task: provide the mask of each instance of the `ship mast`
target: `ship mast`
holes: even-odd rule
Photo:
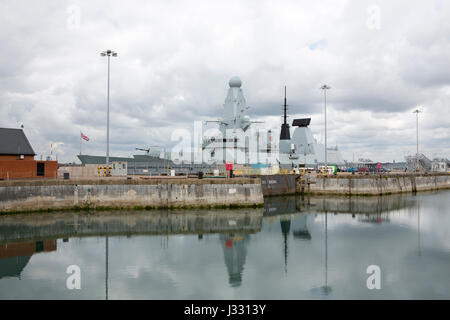
[[[281,140],[290,140],[290,132],[289,125],[287,122],[287,106],[286,89],[286,85],[285,88],[285,93],[283,111],[284,109],[284,121],[281,128],[280,139]]]
[[[287,104],[286,91],[286,87],[285,85],[285,90],[284,105],[284,123],[286,126],[287,122]]]

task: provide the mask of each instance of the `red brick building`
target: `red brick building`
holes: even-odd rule
[[[57,250],[57,240],[42,240],[44,241],[22,242],[17,243],[11,242],[13,243],[0,244],[0,259],[8,258],[31,255],[41,252],[49,252]]]
[[[0,128],[0,179],[34,178],[56,178],[58,165],[57,161],[38,161],[34,160],[35,155],[36,155],[31,146],[22,129],[18,129]]]

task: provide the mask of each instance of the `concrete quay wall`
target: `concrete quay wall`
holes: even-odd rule
[[[450,188],[450,174],[423,174],[419,175],[381,175],[353,176],[305,177],[297,179],[297,193],[325,194],[362,195],[377,195],[397,193],[408,192],[426,191]]]
[[[95,180],[73,181],[68,180],[32,181],[13,181],[0,183],[0,212],[6,212],[52,210],[76,208],[134,208],[197,207],[242,206],[262,205],[264,203],[260,179],[172,179],[150,180]]]

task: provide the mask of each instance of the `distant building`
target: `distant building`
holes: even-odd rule
[[[437,172],[450,172],[450,162],[448,159],[444,159],[434,158],[432,162],[432,171]]]
[[[419,153],[419,156],[406,156],[407,164],[407,171],[415,171],[416,168],[421,171],[444,172],[450,172],[450,161],[445,158],[435,158],[432,160],[428,159],[425,155]]]
[[[432,169],[432,161],[429,159],[423,154],[417,154],[419,155],[405,156],[405,157],[407,165],[407,171],[417,171],[415,170],[422,171],[431,171]]]
[[[33,178],[56,178],[58,165],[57,161],[38,161],[34,160],[35,155],[36,155],[32,147],[22,129],[0,128],[0,179]]]

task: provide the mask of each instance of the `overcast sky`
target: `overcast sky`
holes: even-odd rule
[[[54,144],[60,162],[77,161],[81,131],[92,140],[83,144],[83,153],[105,155],[107,59],[99,55],[102,50],[113,49],[119,53],[111,62],[111,156],[129,156],[135,153],[135,147],[154,145],[172,146],[171,133],[178,128],[192,129],[194,120],[210,120],[219,118],[231,76],[240,76],[252,120],[264,120],[267,127],[280,128],[284,86],[287,86],[290,118],[311,117],[311,128],[319,141],[323,140],[323,92],[318,88],[325,82],[333,88],[328,93],[327,116],[329,145],[338,145],[345,159],[370,158],[375,161],[403,161],[405,155],[415,153],[416,137],[415,107],[422,106],[419,120],[420,148],[430,159],[437,156],[450,158],[450,2],[441,0],[421,1],[402,0],[390,1],[263,1],[259,0],[195,1],[123,1],[1,0],[0,5],[0,127],[18,128],[22,125],[36,153],[43,156],[50,154],[50,144]]]

